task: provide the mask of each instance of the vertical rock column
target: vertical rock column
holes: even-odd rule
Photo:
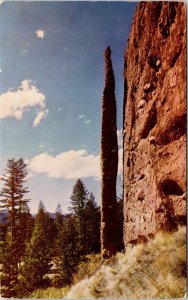
[[[115,84],[113,69],[112,70],[111,51],[109,46],[105,51],[105,86],[102,99],[102,120],[101,143],[101,195],[102,199],[101,208],[101,250],[102,258],[107,258],[111,256],[116,254],[116,240],[117,236],[116,227],[117,219],[116,212],[117,208],[116,191],[116,181],[118,165],[118,148],[117,139],[116,116]]]

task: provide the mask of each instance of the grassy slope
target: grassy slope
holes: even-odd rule
[[[65,298],[99,298],[97,297],[124,298],[179,298],[184,297],[186,289],[186,235],[186,231],[185,227],[172,234],[159,233],[155,239],[146,245],[138,245],[125,254],[118,254],[116,258],[101,266],[101,268],[92,277],[83,280],[71,288]]]
[[[91,256],[91,262],[81,266],[78,273],[75,277],[74,282],[80,281],[74,285],[67,291],[67,289],[58,289],[52,288],[42,291],[35,292],[32,296],[34,298],[68,298],[72,299],[79,298],[132,298],[181,298],[185,296],[186,288],[186,228],[182,227],[176,232],[172,234],[159,233],[155,239],[144,245],[138,245],[124,254],[119,254],[110,260],[105,261],[101,264],[99,260],[99,256]]]

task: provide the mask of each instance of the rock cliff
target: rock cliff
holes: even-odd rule
[[[186,222],[186,144],[186,41],[185,37],[186,29],[185,4],[178,2],[140,2],[136,9],[125,57],[124,75],[125,79],[124,118],[124,236],[125,246],[141,242],[153,237],[158,230],[175,230],[181,224]]]
[[[116,182],[118,163],[118,150],[117,139],[116,116],[115,84],[114,76],[113,67],[112,69],[111,52],[110,47],[107,47],[105,54],[105,86],[102,99],[102,119],[101,142],[101,196],[102,200],[101,207],[101,252],[103,258],[107,258],[116,253],[116,244],[117,232],[116,225],[117,221],[116,212],[117,208],[116,191]]]

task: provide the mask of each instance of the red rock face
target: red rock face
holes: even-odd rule
[[[124,112],[124,215],[125,219],[124,228],[124,236],[125,246],[143,241],[154,236],[158,230],[175,230],[178,225],[186,222],[186,162],[185,158],[186,152],[186,43],[185,39],[186,31],[185,4],[178,2],[140,2],[137,7],[134,18],[125,57],[125,88],[127,84],[125,93]]]

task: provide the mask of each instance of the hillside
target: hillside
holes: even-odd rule
[[[124,254],[118,254],[109,260],[104,260],[99,264],[100,257],[96,255],[91,257],[91,261],[80,266],[80,272],[75,277],[76,284],[71,287],[68,286],[61,289],[49,288],[45,290],[38,290],[31,295],[31,298],[64,298],[68,299],[87,298],[85,299],[96,298],[132,299],[161,298],[184,298],[186,291],[186,228],[182,226],[179,230],[172,234],[164,233],[158,233],[155,239],[146,244],[142,244],[135,246],[131,251],[130,249]]]
[[[159,233],[154,240],[151,240],[147,245],[141,244],[128,251],[124,254],[119,254],[108,262],[103,263],[103,264],[95,274],[88,279],[83,280],[71,288],[65,297],[70,299],[77,298],[126,298],[130,299],[137,298],[183,298],[186,291],[186,240],[185,227],[182,227],[176,232],[172,234]]]

